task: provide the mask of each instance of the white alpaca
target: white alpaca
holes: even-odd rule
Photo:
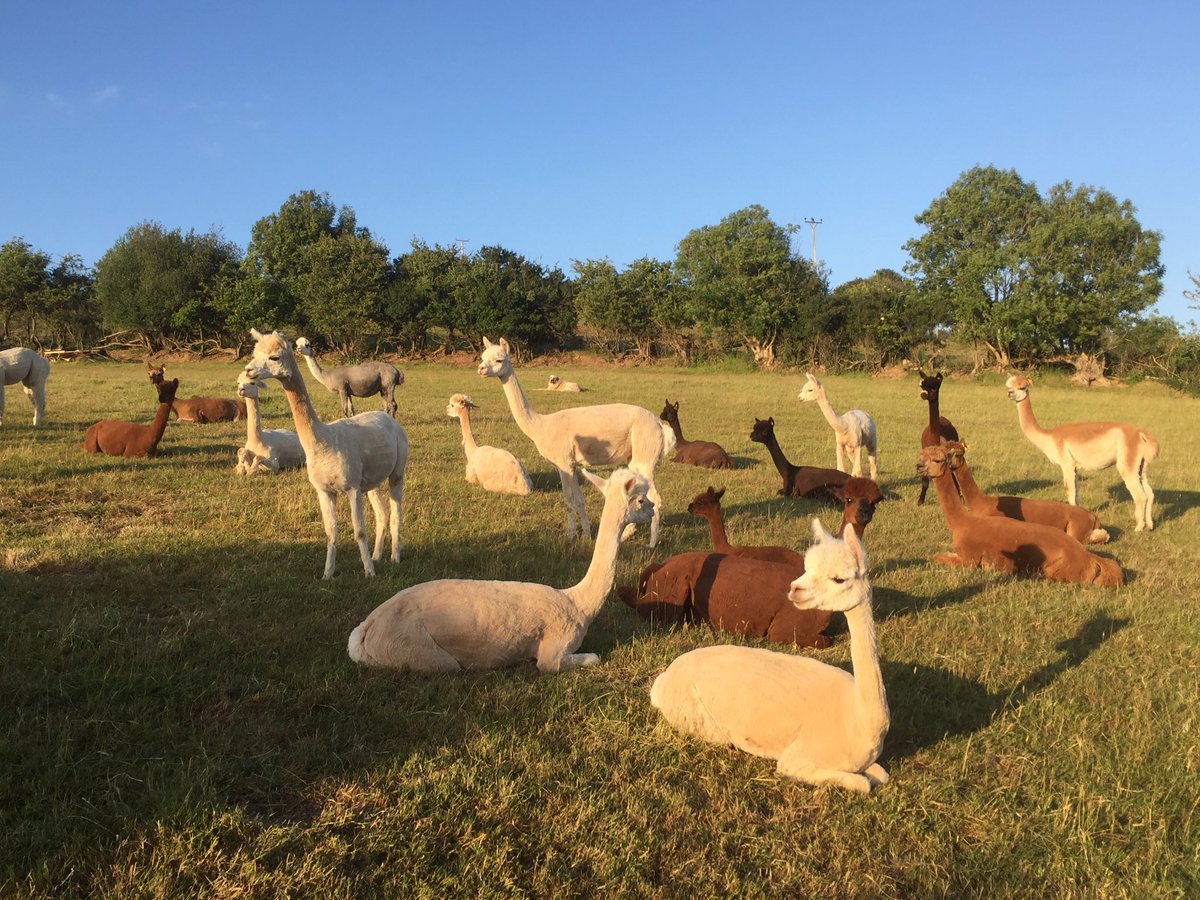
[[[807,381],[798,396],[804,402],[816,402],[835,433],[836,445],[836,468],[845,473],[844,454],[848,454],[852,462],[852,476],[857,477],[862,475],[860,448],[865,448],[868,456],[871,480],[877,479],[877,433],[875,424],[870,416],[862,410],[853,409],[840,416],[835,412],[820,381],[810,373],[806,373]]]
[[[462,394],[453,394],[446,408],[446,415],[459,420],[463,439],[463,446],[467,459],[464,479],[469,483],[478,484],[488,491],[525,496],[531,492],[532,487],[530,478],[520,462],[510,451],[491,446],[478,446],[473,437],[470,420],[470,410],[478,408],[468,395]]]
[[[622,529],[628,524],[648,522],[654,512],[652,502],[647,499],[648,481],[628,469],[617,469],[607,481],[584,471],[589,480],[604,494],[605,502],[591,563],[583,580],[571,588],[559,589],[535,583],[454,579],[437,580],[408,587],[381,604],[350,634],[347,652],[357,663],[428,672],[450,672],[465,669],[495,669],[534,659],[541,672],[554,672],[599,663],[598,654],[575,652],[611,590]]]
[[[308,477],[318,495],[327,542],[324,579],[334,576],[337,534],[336,502],[339,494],[348,494],[354,536],[366,575],[375,575],[374,561],[382,560],[384,535],[390,520],[391,560],[398,563],[400,553],[399,532],[405,468],[408,455],[408,440],[401,426],[385,411],[371,411],[325,424],[317,417],[290,344],[281,333],[264,334],[251,330],[256,343],[244,373],[251,379],[274,378],[280,380],[291,409],[297,433],[305,453]],[[369,553],[363,513],[362,492],[367,492],[375,513],[376,531],[374,554]]]
[[[550,391],[567,392],[582,392],[580,387],[577,383],[562,380],[557,374],[552,374],[549,377],[548,387],[544,390]]]
[[[702,648],[680,656],[653,682],[650,701],[673,727],[715,744],[732,745],[748,753],[777,760],[778,774],[812,784],[833,783],[864,794],[890,778],[877,762],[889,724],[889,712],[878,659],[865,552],[851,525],[846,526],[841,541],[833,537],[813,518],[814,543],[805,554],[805,574],[792,583],[788,598],[796,607],[844,611],[848,625],[853,674],[810,658],[755,648],[727,645]]]
[[[516,423],[534,443],[539,453],[558,469],[567,511],[567,538],[576,535],[576,517],[581,535],[590,535],[590,526],[574,468],[578,465],[604,465],[628,462],[630,468],[647,479],[649,497],[654,507],[649,546],[656,546],[658,539],[662,499],[654,483],[654,470],[659,460],[675,447],[674,433],[649,410],[630,404],[609,404],[565,409],[545,416],[533,411],[515,375],[511,362],[508,342],[502,337],[497,345],[486,338],[478,370],[481,377],[495,377],[500,380]]]
[[[282,429],[262,430],[257,401],[260,383],[252,380],[243,372],[238,375],[237,394],[245,400],[247,412],[247,442],[236,454],[238,474],[275,474],[284,469],[297,468],[305,464],[305,455],[299,438],[295,432]]]
[[[1158,441],[1146,432],[1131,425],[1114,422],[1084,422],[1064,424],[1050,429],[1042,429],[1034,416],[1029,398],[1031,382],[1026,376],[1014,375],[1006,380],[1007,396],[1016,403],[1020,428],[1030,442],[1061,468],[1068,504],[1077,505],[1077,469],[1097,470],[1116,465],[1133,500],[1137,532],[1154,528],[1152,509],[1155,495],[1148,480],[1148,464],[1157,458],[1160,449]]]
[[[3,424],[5,405],[4,398],[6,386],[21,383],[33,407],[33,425],[37,426],[43,424],[45,403],[45,386],[50,370],[50,363],[32,349],[21,347],[0,351],[0,425]]]

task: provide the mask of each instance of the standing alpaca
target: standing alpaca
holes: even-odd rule
[[[548,387],[544,390],[550,391],[567,392],[581,392],[581,387],[577,383],[563,380],[556,374],[552,374],[549,377]]]
[[[1012,574],[1040,575],[1050,580],[1067,583],[1121,586],[1124,582],[1123,572],[1115,561],[1092,554],[1064,531],[999,516],[972,515],[963,507],[950,475],[949,454],[945,446],[935,446],[922,449],[917,466],[918,473],[933,478],[945,522],[950,531],[954,553],[939,552],[932,557],[934,562],[965,568],[988,567]]]
[[[241,398],[237,400],[217,397],[193,397],[188,399],[176,398],[172,405],[172,409],[178,421],[184,421],[202,424],[241,420],[247,417],[246,403]],[[147,361],[149,381],[156,386],[162,383],[165,377],[165,366],[155,367]]]
[[[982,491],[974,480],[965,457],[966,448],[961,442],[948,441],[945,445],[952,474],[965,503],[972,514],[984,516],[997,515],[1020,521],[1043,525],[1063,531],[1081,543],[1103,543],[1109,540],[1109,533],[1101,527],[1097,516],[1084,508],[1056,501],[1005,496],[988,496]]]
[[[689,441],[683,436],[678,414],[679,402],[672,403],[668,400],[659,418],[670,426],[675,436],[677,449],[672,461],[715,469],[733,469],[735,464],[727,453],[719,444],[708,441]]]
[[[168,382],[162,382],[156,386],[159,405],[152,423],[147,425],[112,419],[105,419],[90,425],[86,432],[82,447],[85,451],[129,458],[154,458],[157,454],[157,447],[164,433],[178,385],[178,378]]]
[[[428,672],[451,672],[463,669],[495,669],[534,659],[540,672],[557,672],[600,662],[597,653],[575,653],[611,589],[615,573],[621,532],[628,524],[645,523],[654,513],[652,502],[647,499],[648,481],[628,469],[617,469],[607,481],[584,470],[585,476],[604,494],[605,502],[592,559],[582,582],[562,590],[537,583],[448,579],[409,586],[382,603],[349,635],[348,650],[351,659],[359,663]]]
[[[780,546],[734,546],[729,543],[726,533],[720,501],[726,490],[723,486],[719,491],[710,486],[707,490],[695,496],[687,508],[689,513],[706,519],[709,524],[713,552],[782,564],[797,567],[798,573],[803,571],[803,556],[791,548]]]
[[[654,509],[649,546],[657,545],[661,510],[661,497],[654,483],[654,469],[658,462],[674,445],[674,434],[646,409],[630,404],[611,404],[570,408],[546,415],[538,414],[531,408],[512,367],[509,344],[503,337],[496,345],[485,337],[478,373],[482,377],[499,378],[517,426],[534,442],[538,452],[558,469],[563,490],[567,516],[566,532],[569,539],[576,534],[576,519],[581,535],[590,535],[590,526],[574,468],[578,465],[607,465],[628,462],[630,468],[647,479],[649,497]]]
[[[783,481],[783,486],[777,493],[783,496],[806,497],[812,499],[839,499],[834,496],[833,488],[845,483],[851,476],[840,470],[805,466],[796,466],[790,463],[782,452],[774,432],[774,418],[766,420],[755,419],[755,424],[750,435],[750,440],[765,445]]]
[[[701,648],[680,656],[655,680],[650,693],[651,702],[674,728],[718,745],[732,744],[747,753],[777,760],[778,774],[815,785],[833,783],[864,794],[890,778],[878,762],[890,719],[877,651],[865,552],[852,529],[845,529],[842,540],[834,539],[814,518],[813,528],[816,541],[805,555],[805,574],[792,584],[788,599],[799,608],[844,612],[848,625],[853,673],[807,658],[755,648],[730,645]]]
[[[311,343],[305,336],[296,340],[295,350],[303,356],[310,372],[329,390],[341,397],[343,417],[355,416],[352,397],[368,397],[378,393],[383,398],[385,410],[389,416],[395,416],[397,409],[393,391],[404,382],[404,375],[394,365],[379,361],[370,361],[356,365],[342,366],[325,370],[316,362]]]
[[[835,433],[836,445],[836,468],[845,472],[844,454],[848,453],[852,462],[852,475],[857,477],[862,475],[860,448],[865,448],[868,456],[871,480],[877,480],[877,434],[875,424],[869,415],[862,410],[852,409],[840,417],[834,410],[820,381],[810,373],[806,373],[807,381],[798,396],[802,402],[816,402]]]
[[[1054,463],[1061,468],[1068,504],[1076,505],[1077,499],[1077,469],[1094,470],[1105,469],[1115,464],[1133,500],[1137,532],[1154,528],[1152,509],[1155,495],[1148,480],[1147,466],[1158,457],[1159,442],[1145,431],[1130,425],[1116,422],[1082,422],[1065,424],[1048,430],[1040,427],[1033,413],[1029,396],[1031,381],[1026,376],[1014,375],[1006,380],[1007,396],[1016,403],[1020,427],[1025,436]]]
[[[6,386],[21,383],[33,407],[33,425],[38,426],[43,424],[45,403],[45,386],[50,370],[50,364],[46,359],[31,349],[22,347],[18,347],[0,351],[0,421],[2,426],[4,414]]]
[[[247,442],[236,454],[238,474],[275,474],[284,469],[297,468],[305,464],[305,455],[298,436],[293,431],[278,429],[264,431],[261,427],[257,401],[260,384],[252,380],[243,372],[238,375],[237,392],[245,401],[247,412]]]
[[[465,479],[468,483],[478,484],[488,491],[525,496],[531,492],[532,487],[530,478],[522,465],[510,451],[490,446],[478,446],[473,437],[470,420],[470,410],[478,408],[468,395],[457,393],[451,397],[446,409],[447,416],[458,419],[461,427],[464,451],[467,457]]]
[[[941,371],[931,376],[918,369],[921,378],[920,385],[920,398],[928,402],[929,424],[920,435],[920,447],[932,446],[952,440],[959,441],[959,435],[954,425],[944,417],[940,416],[939,403],[939,395],[943,377]],[[930,481],[927,477],[922,477],[920,494],[917,503],[922,506],[925,502]]]
[[[390,415],[379,410],[324,424],[317,416],[290,345],[281,333],[263,334],[254,329],[250,332],[256,343],[244,373],[253,381],[268,377],[280,380],[291,409],[298,436],[306,456],[308,477],[318,496],[328,544],[323,578],[331,578],[335,570],[337,531],[336,502],[339,494],[348,494],[354,536],[367,577],[375,574],[374,562],[382,559],[384,534],[390,520],[391,560],[398,563],[400,554],[399,533],[404,478],[409,446],[404,430]],[[374,510],[376,525],[374,554],[369,553],[363,513],[362,492],[367,492]]]

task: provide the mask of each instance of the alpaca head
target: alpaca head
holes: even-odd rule
[[[295,345],[295,351],[305,356],[312,357],[314,353],[311,342],[308,338],[302,336],[297,339]]]
[[[918,369],[921,378],[920,385],[920,395],[921,399],[926,401],[937,400],[943,377],[942,373],[938,372],[934,375],[928,375],[922,370]]]
[[[154,386],[162,383],[165,377],[165,365],[161,366],[154,366],[147,361],[148,373],[149,380]]]
[[[548,387],[552,388],[556,387],[561,381],[561,377],[556,374],[549,375]]]
[[[817,400],[823,390],[821,383],[817,378],[810,373],[806,373],[806,383],[798,395],[799,399],[804,402],[813,402]]]
[[[163,381],[157,384],[158,400],[159,403],[171,403],[175,398],[179,382],[178,377],[169,381]]]
[[[690,514],[702,516],[708,511],[720,509],[720,501],[726,490],[723,486],[719,491],[709,486],[706,491],[697,495],[689,504],[687,508]]]
[[[646,524],[652,520],[654,511],[654,502],[648,499],[649,482],[641,475],[627,468],[619,468],[613,472],[607,480],[590,472],[586,469],[582,469],[583,475],[604,495],[606,510],[610,503],[617,502],[623,506],[620,534],[626,524]]]
[[[291,346],[283,334],[277,331],[265,334],[252,329],[250,333],[256,342],[252,352],[251,361],[245,366],[244,371],[249,378],[256,381],[266,378],[287,379],[296,374],[295,360]]]
[[[941,478],[949,469],[949,456],[945,445],[937,445],[924,448],[920,451],[916,468],[917,475],[933,478]]]
[[[831,488],[830,492],[841,501],[848,517],[848,521],[863,528],[872,521],[877,504],[885,499],[876,482],[868,478],[851,477],[841,485]]]
[[[772,416],[765,420],[760,420],[756,417],[754,426],[750,435],[750,440],[755,442],[764,443],[768,443],[774,436],[774,421]]]
[[[478,372],[481,377],[504,377],[512,372],[512,368],[510,356],[510,346],[505,338],[500,338],[499,343],[494,345],[485,335],[483,339],[484,347],[481,357]]]
[[[947,441],[944,445],[946,456],[946,463],[950,470],[953,471],[961,468],[965,463],[966,445],[959,441]]]
[[[478,409],[478,407],[468,395],[460,393],[455,393],[450,399],[446,409],[446,416],[453,418],[457,418],[462,410]]]
[[[1019,403],[1027,399],[1031,385],[1030,379],[1021,375],[1014,375],[1009,377],[1006,381],[1007,394],[1010,400]]]
[[[238,375],[236,389],[236,393],[240,396],[247,399],[256,401],[258,398],[259,389],[266,386],[265,384],[250,377],[244,372]]]
[[[815,541],[805,553],[805,573],[791,584],[788,596],[791,603],[801,609],[817,609],[845,612],[871,599],[871,589],[867,574],[866,552],[850,524],[845,526],[841,539],[834,538],[815,517],[812,524]]]
[[[673,404],[669,400],[665,400],[665,407],[660,415],[660,419],[673,426],[678,425],[679,420],[678,415],[679,405],[678,401]]]

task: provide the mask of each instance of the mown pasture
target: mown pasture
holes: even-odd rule
[[[728,639],[701,628],[655,631],[612,597],[581,648],[602,655],[602,665],[553,677],[520,669],[435,678],[354,667],[344,653],[347,634],[376,604],[412,582],[451,576],[575,583],[587,568],[591,542],[565,544],[559,479],[512,422],[499,386],[467,365],[405,364],[399,416],[412,444],[402,529],[403,561],[365,579],[351,540],[344,500],[337,577],[321,582],[324,541],[316,499],[302,472],[248,479],[232,472],[244,425],[169,424],[157,461],[85,455],[78,446],[87,423],[108,415],[149,421],[155,401],[141,364],[56,363],[43,428],[33,429],[23,395],[11,387],[0,442],[0,592],[6,619],[0,651],[0,895],[22,897],[254,896],[1194,896],[1200,892],[1200,482],[1190,465],[1200,437],[1200,403],[1149,383],[1088,392],[1051,377],[1035,379],[1033,406],[1044,425],[1087,418],[1133,421],[1157,435],[1164,450],[1152,469],[1158,529],[1135,534],[1130,499],[1113,470],[1083,476],[1081,497],[1115,537],[1098,551],[1118,557],[1130,578],[1123,590],[1074,587],[938,567],[928,557],[950,544],[936,501],[917,508],[914,465],[927,411],[910,379],[825,378],[835,408],[866,408],[879,423],[881,482],[890,495],[866,535],[892,726],[882,761],[893,779],[866,799],[779,779],[772,763],[674,734],[647,703],[651,679],[684,650]],[[720,441],[740,465],[727,473],[662,463],[658,482],[666,502],[662,545],[649,551],[644,529],[622,548],[617,583],[629,583],[649,559],[707,546],[707,528],[684,508],[707,484],[722,485],[731,540],[806,546],[812,514],[836,523],[834,508],[777,497],[778,477],[762,446],[747,440],[754,417],[774,416],[782,448],[795,463],[833,465],[833,436],[817,408],[795,400],[804,376],[649,368],[559,368],[589,390],[580,396],[539,392],[551,370],[531,366],[517,369],[537,410],[620,400],[658,410],[677,399],[686,436]],[[1057,470],[1023,438],[1000,377],[946,381],[941,407],[967,441],[976,478],[985,490],[1062,499]],[[443,409],[457,390],[474,396],[476,439],[513,450],[534,476],[528,499],[489,495],[464,483],[458,424]],[[169,363],[183,396],[232,393],[236,362]],[[273,383],[262,404],[268,427],[291,427],[283,395]],[[337,400],[309,378],[318,412],[335,417]],[[847,666],[845,636],[817,657]],[[584,485],[594,525],[600,496]]]

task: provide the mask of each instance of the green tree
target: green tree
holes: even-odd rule
[[[99,326],[99,315],[93,296],[93,278],[79,255],[66,255],[50,270],[44,295],[38,311],[42,322],[39,331],[45,333],[51,342],[61,347],[85,348]]]
[[[375,320],[378,303],[386,285],[388,273],[388,249],[375,241],[364,228],[357,232],[335,236],[323,235],[307,249],[305,256],[306,271],[292,282],[303,320],[332,344],[346,350],[359,347],[365,338],[378,333],[379,327]]]
[[[6,344],[10,339],[10,329],[14,319],[27,319],[39,298],[46,290],[49,280],[48,268],[52,259],[49,255],[35,249],[21,237],[14,237],[0,247],[0,316],[3,322],[2,338]]]
[[[1200,277],[1188,270],[1188,279],[1192,282],[1193,288],[1183,292],[1185,298],[1194,302],[1191,304],[1192,308],[1200,308],[1200,281]]]
[[[389,281],[380,300],[380,319],[414,350],[423,350],[427,345],[433,328],[445,336],[447,344],[452,343],[452,333],[455,325],[454,292],[458,277],[455,272],[467,264],[466,258],[453,246],[430,245],[414,238],[409,252],[393,260]]]
[[[854,279],[835,288],[830,295],[830,306],[841,311],[848,343],[857,347],[865,362],[872,366],[892,364],[913,355],[913,348],[932,337],[934,316],[928,306],[918,301],[908,280],[894,270],[882,269],[867,278]]]
[[[533,345],[561,345],[569,336],[575,325],[574,300],[571,285],[559,269],[547,270],[514,252],[498,246],[485,246],[464,265],[456,269],[454,329],[469,338],[473,346],[477,346],[485,334],[494,338],[498,335]]]

